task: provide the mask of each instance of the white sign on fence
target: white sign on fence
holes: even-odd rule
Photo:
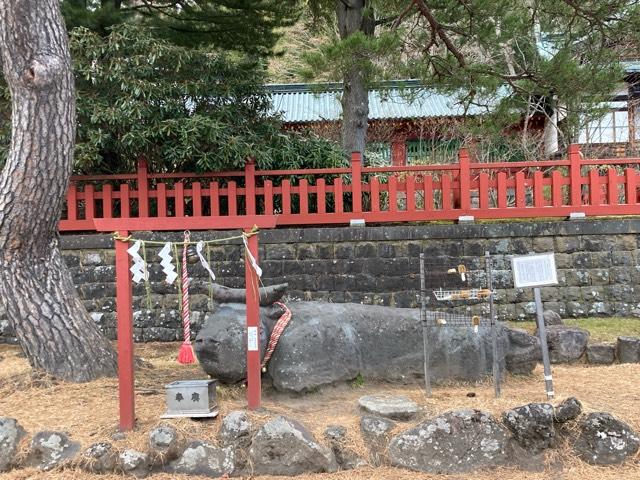
[[[258,343],[258,327],[253,326],[249,326],[247,331],[248,337],[247,347],[249,351],[258,351],[259,348]]]
[[[536,287],[548,285],[554,285],[558,284],[554,255],[553,253],[543,253],[512,257],[512,265],[514,284],[516,288]]]

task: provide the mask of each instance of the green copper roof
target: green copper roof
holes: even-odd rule
[[[447,96],[425,88],[416,80],[387,82],[369,91],[369,120],[394,119],[407,119],[460,116],[464,114],[463,108],[454,96]],[[323,84],[271,84],[265,86],[272,98],[272,111],[281,114],[284,121],[288,123],[297,123],[340,120],[342,111],[340,100],[343,86],[339,83],[327,83]],[[473,107],[467,114],[476,115],[481,113],[481,108]]]

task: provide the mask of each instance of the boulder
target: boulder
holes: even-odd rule
[[[159,425],[150,432],[148,437],[150,450],[153,461],[158,461],[162,463],[176,459],[182,452],[184,445],[175,427],[168,425]]]
[[[620,363],[640,363],[640,338],[634,337],[621,336],[617,338],[616,349],[616,354],[617,358]]]
[[[535,368],[538,362],[541,361],[541,352],[539,340],[536,336],[530,335],[525,329],[511,328],[506,329],[508,340],[508,348],[505,360],[507,370],[513,374],[530,374]]]
[[[324,436],[329,442],[332,451],[336,459],[337,464],[340,470],[349,470],[368,465],[366,461],[345,445],[346,441],[346,428],[338,425],[329,425],[324,432]]]
[[[574,397],[569,397],[562,402],[555,408],[554,419],[556,423],[564,423],[571,420],[575,419],[581,414],[582,410],[582,406],[581,402]]]
[[[304,473],[336,471],[337,467],[336,460],[331,450],[317,443],[311,433],[304,427],[294,420],[282,416],[278,416],[264,424],[253,437],[249,453],[250,464],[253,468],[252,475],[298,475]]]
[[[391,432],[396,425],[393,421],[374,415],[363,415],[360,421],[360,429],[362,437],[369,450],[369,457],[372,465],[377,466],[388,463],[387,448]]]
[[[596,412],[588,415],[579,422],[579,432],[573,446],[575,452],[581,459],[590,464],[603,465],[618,464],[624,462],[626,458],[636,453],[640,445],[640,441],[638,437],[629,425],[616,419],[608,413]]]
[[[233,474],[235,470],[235,458],[233,448],[219,448],[202,441],[194,441],[188,445],[180,457],[169,465],[169,470],[173,473],[192,475],[200,475],[214,477],[229,476]]]
[[[269,363],[266,376],[277,390],[295,392],[312,391],[323,385],[352,380],[360,375],[367,379],[391,381],[410,382],[423,376],[423,344],[419,310],[356,304],[337,304],[325,302],[293,302],[288,305],[293,315],[292,320],[284,331]],[[239,382],[245,378],[246,364],[245,304],[222,304],[208,319],[196,338],[195,348],[202,367],[209,375],[227,383]],[[473,328],[449,328],[445,326],[430,329],[431,360],[430,373],[433,382],[448,380],[476,381],[492,373],[492,350],[490,328],[481,326],[477,334],[473,334]],[[261,346],[265,347],[269,335],[282,311],[278,306],[260,308],[261,334]],[[503,359],[508,340],[505,329],[501,324],[498,330],[501,369],[504,370]]]
[[[26,462],[27,466],[38,468],[45,471],[49,471],[70,461],[75,458],[80,449],[80,444],[76,442],[72,442],[65,433],[53,431],[43,431],[36,434],[32,439],[31,446]]]
[[[131,449],[126,449],[119,454],[119,465],[123,473],[138,478],[144,478],[149,474],[150,466],[150,460],[148,454]]]
[[[564,323],[560,315],[554,311],[552,310],[545,310],[543,313],[543,317],[545,325],[545,326],[560,325],[564,325]]]
[[[392,465],[412,470],[438,474],[465,473],[506,464],[509,433],[490,414],[476,410],[462,410],[442,414],[401,433],[392,439],[389,448],[389,456]]]
[[[522,448],[533,453],[537,453],[554,445],[555,436],[554,419],[554,410],[553,406],[547,403],[532,403],[519,407],[506,411],[503,415],[503,422],[511,431],[515,439]]]
[[[119,457],[117,452],[109,442],[100,442],[93,444],[84,451],[81,458],[80,464],[82,468],[89,472],[98,474],[109,473],[113,473],[116,469],[118,465],[118,461]]]
[[[0,472],[8,471],[12,466],[20,441],[27,434],[14,418],[0,417]]]
[[[419,411],[418,405],[414,402],[403,396],[379,395],[369,395],[359,398],[359,407],[366,412],[388,418],[402,421],[412,419]]]
[[[591,344],[587,345],[586,349],[587,359],[589,363],[594,364],[613,364],[615,360],[615,345],[611,344],[603,343],[599,343],[595,344]]]
[[[565,326],[550,326],[547,330],[547,341],[551,363],[571,363],[580,359],[585,352],[587,343],[589,338],[589,331],[580,328]]]

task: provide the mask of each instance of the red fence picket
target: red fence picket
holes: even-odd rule
[[[345,224],[358,218],[370,223],[454,220],[465,214],[480,219],[492,219],[538,217],[566,217],[572,212],[582,212],[588,215],[640,215],[640,159],[583,159],[577,146],[571,145],[566,159],[526,162],[473,163],[466,150],[460,150],[458,164],[373,167],[363,167],[360,154],[354,152],[349,168],[293,170],[256,170],[253,160],[248,161],[243,172],[153,174],[149,172],[145,160],[140,160],[135,174],[72,177],[69,188],[65,213],[59,225],[60,231],[92,231],[94,218],[237,217],[256,215],[278,215],[278,225]]]

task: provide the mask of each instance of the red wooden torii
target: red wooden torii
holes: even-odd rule
[[[117,326],[120,430],[125,431],[133,429],[135,424],[134,368],[134,353],[132,307],[132,284],[127,242],[115,239],[116,261],[116,304]],[[276,227],[276,216],[259,215],[236,217],[184,217],[162,218],[114,218],[94,220],[96,230],[102,232],[117,232],[122,237],[127,237],[130,231],[172,231],[195,230],[226,230],[241,229],[247,233],[256,227],[260,229]],[[259,303],[258,292],[252,288],[246,288],[246,318],[247,332],[252,328],[257,328],[258,349],[247,349],[247,396],[248,408],[253,410],[259,408],[261,403],[261,376],[259,334]],[[248,259],[245,256],[245,286],[257,285],[258,279]],[[248,238],[248,248],[254,258],[258,261],[258,235],[253,235]]]

